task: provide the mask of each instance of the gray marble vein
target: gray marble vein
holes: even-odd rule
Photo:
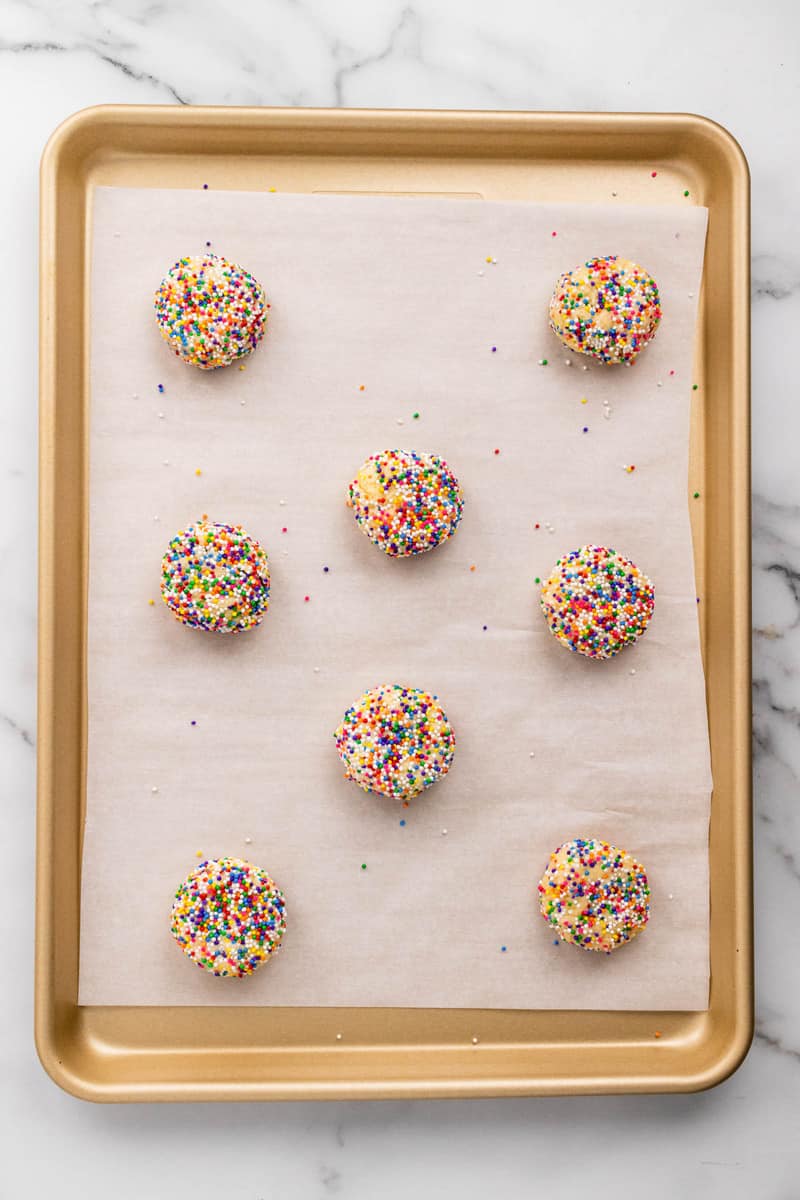
[[[52,42],[22,42],[18,43],[8,42],[0,39],[0,54],[60,54],[75,53],[94,56],[101,61],[120,71],[129,78],[138,82],[147,82],[164,91],[180,104],[184,104],[188,102],[169,84],[144,71],[138,71],[123,61],[102,50],[98,45],[84,44],[64,45]]]
[[[0,721],[18,737],[26,745],[32,748],[35,746],[35,740],[33,735],[28,729],[21,725],[12,717],[4,713],[0,713]]]

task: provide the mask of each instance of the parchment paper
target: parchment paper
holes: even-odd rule
[[[711,779],[687,500],[688,419],[695,318],[706,223],[705,209],[495,204],[481,201],[98,189],[93,224],[88,796],[84,847],[80,995],[82,1004],[367,1005],[518,1008],[703,1009],[708,987],[707,836]],[[168,931],[173,891],[198,858],[242,856],[268,869],[287,894],[289,927],[282,950],[268,966],[242,982],[209,977],[181,954]],[[449,777],[404,809],[345,782],[331,735],[348,703],[383,680],[437,692],[457,733],[456,759]],[[152,312],[152,291],[176,258],[208,244],[261,279],[272,303],[269,335],[243,369],[204,373],[184,365],[161,342]],[[240,637],[211,636],[179,626],[158,598],[160,559],[171,535],[201,515],[246,526],[271,555],[273,601],[263,626]],[[571,836],[599,836],[634,851],[648,868],[652,887],[651,923],[638,941],[609,958],[558,945],[537,911],[536,885],[551,849]],[[656,614],[645,639],[612,662],[588,661],[561,648],[545,629],[534,583],[562,553],[587,541],[610,545],[633,558],[656,584]],[[556,275],[596,253],[622,253],[644,264],[658,279],[665,313],[661,331],[634,368],[570,365],[547,325],[547,303]],[[437,451],[451,463],[467,492],[463,525],[450,544],[416,560],[389,561],[361,534],[344,502],[345,487],[366,455],[389,446]]]

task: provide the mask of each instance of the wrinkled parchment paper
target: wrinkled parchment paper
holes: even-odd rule
[[[486,203],[482,201],[99,189],[93,205],[88,791],[84,849],[80,995],[82,1004],[197,1004],[642,1009],[705,1009],[708,985],[707,835],[711,778],[687,498],[688,421],[694,329],[706,224],[706,210]],[[281,953],[249,980],[214,979],[181,955],[168,930],[173,892],[199,854],[242,856],[268,869],[287,895],[289,926]],[[436,691],[457,733],[456,759],[449,777],[404,808],[345,782],[331,735],[344,709],[364,690],[386,680]],[[244,368],[203,373],[175,359],[159,337],[152,311],[152,291],[179,255],[202,252],[208,244],[261,279],[272,303],[269,335]],[[242,525],[262,542],[272,561],[272,606],[261,628],[238,637],[212,636],[180,627],[158,598],[160,558],[171,535],[202,514]],[[536,885],[551,849],[571,836],[599,836],[634,851],[648,868],[652,889],[651,926],[635,943],[609,958],[557,944],[537,910]],[[546,630],[534,584],[563,552],[587,542],[611,545],[637,562],[656,586],[656,614],[644,640],[611,662],[588,661],[561,648]],[[620,253],[644,264],[659,281],[665,313],[660,333],[633,368],[571,363],[547,327],[547,303],[556,275],[593,254]],[[415,560],[389,561],[359,532],[344,502],[347,483],[368,453],[390,447],[434,450],[451,462],[467,494],[462,528],[448,545]]]

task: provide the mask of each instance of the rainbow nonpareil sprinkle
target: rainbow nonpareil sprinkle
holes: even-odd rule
[[[610,659],[626,646],[633,644],[645,631],[654,612],[654,591],[652,583],[633,562],[610,548],[588,545],[562,556],[541,588],[540,602],[551,632],[564,646],[585,656],[598,659]]]
[[[155,293],[155,312],[161,335],[184,361],[205,370],[227,366],[251,353],[263,337],[266,329],[268,305],[263,289],[256,279],[241,267],[213,254],[181,258],[166,276]]]
[[[414,797],[446,775],[453,761],[455,746],[454,733],[436,697],[424,691],[395,684],[380,686],[367,692],[347,710],[334,735],[337,751],[345,767],[345,776],[365,791],[402,799]]]
[[[662,316],[658,289],[654,279],[638,264],[616,256],[594,258],[561,276],[556,283],[550,304],[550,326],[567,348],[596,358],[606,363],[632,363],[655,334]]]
[[[204,518],[174,535],[162,560],[161,594],[165,603],[179,621],[191,627],[217,633],[238,633],[259,625],[268,609],[270,584],[267,555],[258,542],[239,526],[210,522]]]
[[[284,895],[266,872],[241,859],[225,857],[200,863],[177,889],[172,907],[171,931],[184,953],[200,967],[219,977],[242,977],[251,974],[278,949],[286,928],[286,908]]]
[[[459,482],[447,463],[437,455],[393,449],[374,454],[366,460],[349,486],[347,502],[364,533],[390,557],[406,557],[432,550],[449,539],[455,532],[462,517],[464,500]]]
[[[586,950],[609,953],[630,941],[643,930],[648,921],[650,889],[644,867],[627,852],[600,840],[590,838],[568,840],[551,853],[544,875],[538,885],[539,905],[543,917],[562,940]]]

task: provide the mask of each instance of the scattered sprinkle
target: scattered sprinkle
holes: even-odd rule
[[[148,601],[148,605],[153,606],[154,606],[155,602],[154,599],[149,599]]]
[[[555,237],[557,236],[557,232],[555,231],[554,230],[551,234],[551,237]]]
[[[201,858],[203,858],[203,851],[201,850],[197,850],[196,853],[196,857]]]
[[[401,819],[399,823],[401,827],[404,827],[406,825],[406,821],[405,819]]]
[[[364,871],[367,869],[367,865],[366,863],[362,863],[361,866],[361,870]]]
[[[683,197],[688,197],[690,193],[689,194],[689,190],[684,190],[683,195],[685,196]]]
[[[159,383],[157,389],[159,393],[164,393],[165,389],[163,384]]]
[[[547,366],[549,361],[545,358],[541,358],[543,359],[538,360],[538,365]]]
[[[447,836],[448,832],[448,831],[445,827],[441,832],[442,836]]]
[[[366,385],[362,384],[358,386],[360,391],[364,391],[365,390],[365,386]]]
[[[192,719],[190,723],[192,727],[197,725],[197,720]]]
[[[304,598],[304,602],[309,602],[310,600],[310,595],[305,595]]]
[[[479,1043],[479,1039],[473,1035],[472,1039],[472,1043],[473,1045],[477,1045]]]
[[[412,415],[413,419],[417,420],[420,416],[420,412],[414,412]]]
[[[274,187],[269,187],[268,190],[270,193],[274,193],[278,190]]]
[[[488,630],[488,626],[487,625],[483,625],[482,627],[483,631],[487,631]]]
[[[474,564],[470,565],[469,569],[471,572],[475,572],[476,568],[476,566],[477,565]]]
[[[624,465],[624,470],[628,473],[633,473],[636,469],[635,465],[631,464],[629,465]]]
[[[248,845],[252,844],[252,837],[246,836],[244,839],[245,844],[249,844]]]
[[[199,467],[195,470],[195,474],[196,476],[200,476],[202,475],[202,471]]]
[[[342,1033],[340,1032],[336,1034],[336,1039],[337,1041],[341,1041],[343,1037]]]
[[[693,498],[697,499],[698,497],[699,499],[700,495],[699,491],[695,491],[693,494]]]
[[[157,794],[159,790],[157,786],[152,786],[151,790],[153,794]]]
[[[659,1039],[660,1039],[662,1035],[661,1031],[656,1030],[658,1031],[654,1031],[654,1038]]]
[[[496,353],[497,349],[496,345],[491,347],[491,352],[494,353]]]
[[[288,528],[286,527],[282,527],[281,529],[281,533],[284,534],[285,534],[288,532]]]
[[[207,183],[202,184],[203,190],[207,190],[209,186]]]
[[[323,566],[323,572],[325,573],[329,573],[330,569],[327,565],[325,566]]]
[[[500,454],[500,450],[499,448],[495,448],[493,452],[496,456]]]
[[[587,433],[589,428],[584,426],[582,430],[583,433]]]
[[[699,386],[700,385],[695,384],[691,386],[693,391],[697,391]]]
[[[588,403],[588,398],[586,397],[581,397],[580,402],[580,403],[584,405]]]
[[[651,177],[654,178],[657,176],[657,170],[656,172],[655,170],[651,172]]]

